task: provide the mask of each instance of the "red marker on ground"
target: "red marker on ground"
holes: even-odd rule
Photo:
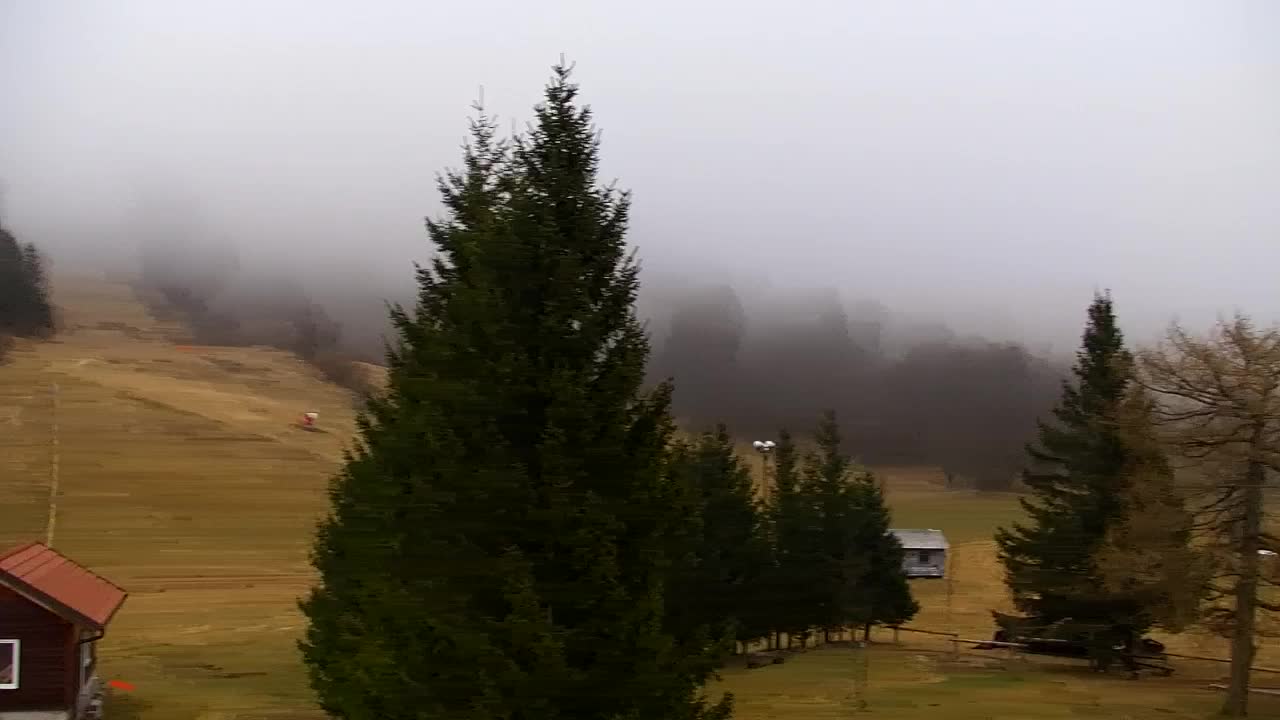
[[[111,680],[107,683],[111,688],[126,691],[132,691],[136,688],[133,684],[117,680]]]

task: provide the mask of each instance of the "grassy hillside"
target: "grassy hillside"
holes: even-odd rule
[[[295,602],[312,580],[306,560],[313,524],[324,507],[326,480],[337,466],[354,427],[351,398],[287,353],[265,349],[182,347],[180,328],[149,317],[125,284],[79,277],[55,287],[69,327],[57,342],[23,346],[0,376],[0,548],[45,535],[54,506],[53,545],[129,589],[131,595],[101,647],[102,674],[137,686],[112,698],[110,719],[317,719],[295,648],[302,624]],[[879,717],[931,717],[941,707],[949,718],[1108,717],[1198,717],[1218,700],[1204,685],[1223,673],[1217,666],[1181,668],[1175,678],[1133,682],[1042,666],[988,667],[984,661],[945,662],[937,653],[946,646],[905,635],[910,645],[876,647],[870,664],[868,700]],[[991,631],[988,611],[1005,603],[990,538],[992,528],[1018,514],[1014,496],[944,490],[932,469],[884,469],[896,526],[944,528],[955,547],[952,581],[917,581],[914,588],[925,607],[915,625],[987,637]],[[768,668],[728,670],[721,686],[738,694],[741,718],[833,718],[847,715],[853,671],[851,650],[828,647]],[[321,433],[298,430],[296,418],[309,409],[319,412]],[[1182,637],[1179,646],[1223,654],[1217,641]],[[1280,665],[1276,646],[1267,645],[1259,662]]]
[[[170,341],[178,329],[149,319],[125,285],[78,279],[55,288],[69,328],[59,341],[21,352],[0,373],[0,453],[5,462],[0,480],[7,502],[0,504],[0,546],[46,536],[51,481],[58,481],[53,546],[125,586],[131,596],[107,634],[102,651],[104,677],[136,684],[113,717],[193,718],[290,716],[309,703],[294,647],[301,619],[293,603],[312,579],[306,561],[312,527],[324,501],[325,483],[351,436],[353,415],[349,397],[288,354],[263,349],[185,348]],[[319,413],[321,433],[296,429],[296,417],[311,409]]]

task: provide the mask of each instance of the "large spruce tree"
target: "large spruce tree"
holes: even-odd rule
[[[670,533],[677,532],[679,497],[664,466],[671,433],[668,388],[640,393],[648,342],[633,311],[638,273],[624,242],[629,197],[597,183],[598,137],[565,67],[557,66],[529,132],[509,146],[495,141],[494,124],[482,114],[474,126],[463,169],[440,180],[447,217],[427,224],[439,254],[420,274],[416,313],[395,312],[401,342],[391,356],[389,388],[361,420],[361,442],[331,486],[332,513],[320,528],[313,557],[322,581],[302,606],[310,622],[302,649],[314,689],[327,712],[342,718],[678,719],[728,715],[727,703],[708,707],[699,691],[715,664],[714,647],[677,643],[665,627],[664,586]]]
[[[1133,362],[1116,322],[1110,295],[1097,294],[1088,310],[1088,322],[1071,381],[1064,383],[1061,401],[1054,411],[1054,422],[1040,424],[1038,445],[1028,449],[1031,463],[1023,478],[1032,496],[1021,501],[1028,519],[997,531],[996,539],[1007,582],[1017,608],[1043,623],[1070,620],[1108,628],[1131,640],[1150,626],[1152,616],[1142,605],[1142,594],[1115,591],[1098,567],[1098,557],[1109,535],[1126,520],[1126,501],[1138,466],[1161,475],[1167,471],[1158,458],[1149,457],[1153,449],[1135,447],[1128,425],[1140,421],[1125,404],[1131,390]]]

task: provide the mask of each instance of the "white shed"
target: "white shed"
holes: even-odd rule
[[[949,544],[941,531],[936,529],[894,529],[890,531],[898,538],[904,550],[903,569],[907,577],[942,578],[945,574]]]

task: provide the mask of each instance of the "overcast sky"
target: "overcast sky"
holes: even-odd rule
[[[604,133],[604,170],[634,192],[633,238],[648,268],[799,286],[838,285],[848,300],[872,295],[895,309],[935,312],[960,326],[981,321],[1036,343],[1076,337],[1093,288],[1112,287],[1124,321],[1139,334],[1155,331],[1176,316],[1199,325],[1238,306],[1268,320],[1280,315],[1280,2],[1141,0],[729,2],[541,2],[111,1],[0,0],[0,175],[6,224],[57,251],[90,243],[111,253],[131,253],[117,232],[140,188],[164,185],[199,199],[200,212],[256,261],[404,281],[429,250],[420,220],[439,211],[433,175],[458,162],[469,106],[483,85],[485,102],[507,125],[524,124],[556,59],[565,52]]]

